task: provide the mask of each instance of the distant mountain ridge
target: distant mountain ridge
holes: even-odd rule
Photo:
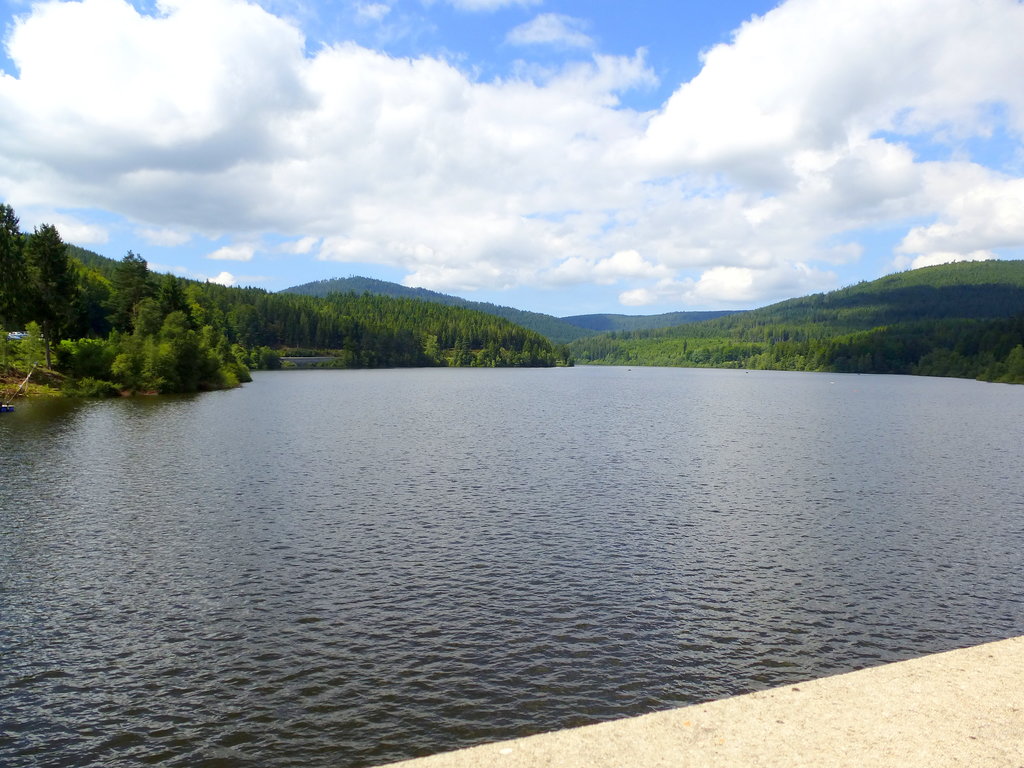
[[[397,283],[367,277],[352,276],[316,281],[284,289],[281,293],[292,293],[323,298],[333,293],[367,293],[404,298],[412,298],[471,309],[502,317],[530,330],[540,333],[555,343],[562,344],[605,331],[625,331],[660,328],[711,319],[731,314],[731,311],[681,312],[634,316],[619,314],[598,314],[558,317],[485,302],[479,302],[422,288],[407,287]]]
[[[221,388],[247,381],[249,368],[278,368],[287,357],[321,358],[320,367],[345,368],[415,367],[546,367],[572,364],[563,345],[559,350],[544,336],[489,313],[408,298],[349,292],[324,298],[295,294],[277,294],[253,287],[232,287],[150,272],[146,261],[130,251],[120,262],[76,246],[55,242],[66,254],[69,291],[67,322],[54,358],[70,393],[104,395],[123,391],[172,393]],[[26,329],[40,328],[30,311],[42,302],[22,283],[16,308],[26,319]],[[17,347],[11,355],[4,349],[10,367],[26,364]],[[26,344],[41,344],[41,329],[30,334]]]
[[[523,327],[541,334],[556,344],[562,344],[595,333],[565,322],[553,316],[482,302],[478,302],[421,288],[411,288],[397,283],[359,276],[316,281],[284,289],[280,293],[291,293],[323,298],[336,293],[364,293],[401,298],[410,298],[475,310],[503,318]]]
[[[1024,311],[1024,260],[991,260],[979,262],[957,262],[894,273],[872,281],[865,281],[827,293],[821,293],[787,300],[751,311],[749,322],[818,322],[834,330],[862,330],[888,324],[925,319],[990,319],[1010,316]],[[736,323],[744,323],[744,319],[737,318]]]
[[[598,314],[567,316],[560,319],[576,326],[600,332],[647,330],[682,325],[714,319],[747,310],[720,310],[718,311],[681,311],[650,315]]]
[[[575,357],[579,363],[748,368],[791,370],[936,375],[1024,384],[1024,260],[997,260],[982,262],[962,262],[904,271],[830,292],[795,298],[745,312],[683,312],[646,316],[602,314],[558,318],[362,277],[321,281],[285,290],[296,300],[333,294],[365,294],[404,299],[418,299],[502,318],[562,344],[573,338],[561,358]],[[233,299],[217,309],[228,320],[225,331],[253,336],[253,344],[320,347],[326,329],[316,319],[325,309],[294,305],[285,315],[263,318],[244,307],[231,305],[255,300],[257,313],[282,310],[272,295],[258,289],[228,289],[181,280],[196,297]],[[106,281],[115,274],[119,263],[70,245],[69,253],[100,281],[89,281],[89,301],[101,305]],[[290,338],[263,338],[272,330]],[[514,351],[520,358],[541,348]],[[391,308],[409,315],[416,307]],[[423,332],[422,318],[410,326]],[[481,344],[476,339],[462,339],[465,345]],[[299,340],[313,329],[315,338]],[[351,300],[342,295],[334,303]]]
[[[761,368],[768,369],[933,375],[1024,383],[1024,260],[953,263],[901,272],[827,293],[791,299],[751,311],[688,325],[596,336],[575,341],[569,347],[579,363]]]

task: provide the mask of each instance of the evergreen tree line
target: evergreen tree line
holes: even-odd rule
[[[19,231],[19,222],[10,205],[0,205],[0,366],[9,373],[38,362],[64,375],[67,393],[93,395],[122,391],[170,393],[225,388],[249,380],[249,368],[278,368],[286,352],[315,353],[333,357],[332,367],[473,366],[547,366],[570,363],[566,347],[555,349],[547,339],[500,318],[473,311],[416,300],[348,293],[322,299],[292,294],[272,294],[256,288],[232,288],[151,273],[145,260],[131,251],[119,262],[64,244],[54,226],[44,224],[28,235]],[[7,331],[27,329],[25,339],[9,341]]]
[[[570,351],[580,362],[627,365],[663,365],[841,372],[910,374],[975,378],[991,381],[1024,383],[1024,262],[986,262],[946,265],[910,271],[829,293],[785,301],[768,307],[695,324],[655,330],[612,333],[572,342]]]
[[[336,278],[311,282],[286,289],[282,293],[292,293],[323,298],[333,294],[354,293],[359,294],[368,293],[399,298],[410,298],[473,310],[500,317],[525,328],[537,332],[555,344],[564,344],[581,337],[592,335],[594,331],[553,316],[485,302],[478,302],[421,288],[409,287],[386,281],[363,277],[354,276],[346,278]]]

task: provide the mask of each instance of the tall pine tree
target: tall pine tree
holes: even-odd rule
[[[28,284],[24,253],[24,240],[19,229],[19,220],[11,206],[3,203],[0,207],[0,329],[11,329],[21,326],[25,319]]]
[[[66,247],[54,225],[43,224],[26,241],[25,254],[32,293],[28,317],[40,323],[43,333],[47,368],[51,367],[51,346],[58,341],[72,324],[78,309],[78,286],[69,261]]]
[[[113,310],[110,319],[116,329],[128,331],[133,330],[135,323],[135,313],[138,306],[143,299],[153,296],[155,289],[146,259],[129,250],[124,258],[118,263],[112,281],[111,305]]]

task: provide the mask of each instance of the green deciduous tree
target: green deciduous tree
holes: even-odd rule
[[[44,354],[44,340],[40,325],[31,320],[26,326],[27,336],[17,343],[17,356],[21,368],[27,370],[33,366],[39,364]]]

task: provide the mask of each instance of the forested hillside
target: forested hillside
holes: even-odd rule
[[[656,329],[704,321],[736,313],[727,309],[717,311],[683,311],[649,315],[597,314],[567,316],[560,319],[571,324],[597,332],[618,331],[630,331]]]
[[[485,302],[478,302],[421,288],[411,288],[396,283],[370,278],[355,276],[316,281],[286,289],[281,293],[291,293],[319,297],[326,297],[336,293],[352,292],[406,298],[413,298],[445,305],[470,309],[503,318],[523,327],[537,332],[556,344],[563,344],[578,338],[592,335],[594,331],[564,321],[554,316],[507,307]]]
[[[272,294],[256,288],[233,288],[150,273],[146,260],[131,252],[118,262],[63,243],[55,227],[43,225],[30,234],[22,233],[13,208],[0,204],[0,375],[8,380],[23,375],[35,364],[54,372],[68,394],[96,395],[129,392],[184,392],[231,387],[249,379],[249,368],[280,367],[281,353],[331,355],[333,367],[460,366],[548,366],[571,363],[566,349],[556,350],[546,338],[493,315],[424,301],[348,293],[324,299],[292,294]],[[8,339],[8,331],[27,331],[24,338]]]
[[[541,334],[557,344],[563,344],[604,331],[653,329],[700,321],[732,314],[732,311],[709,311],[675,312],[650,315],[597,314],[558,317],[485,302],[478,302],[421,288],[412,288],[395,283],[366,277],[353,276],[312,282],[286,289],[281,292],[323,297],[336,293],[351,292],[420,299],[447,305],[468,308],[502,317]]]
[[[1024,382],[1024,261],[993,261],[949,264],[903,272],[833,292],[789,300],[746,313],[666,329],[607,334],[574,342],[570,349],[580,363],[732,367],[845,372],[914,374],[979,378],[993,381]]]
[[[788,300],[764,308],[691,322],[710,313],[672,313],[648,318],[613,315],[581,316],[567,319],[593,326],[635,327],[599,335],[577,327],[576,331],[593,335],[556,348],[545,335],[564,338],[571,323],[545,315],[482,304],[366,278],[324,281],[273,294],[257,288],[231,288],[150,273],[145,259],[131,252],[118,262],[62,242],[57,230],[48,224],[23,234],[13,208],[0,204],[0,377],[9,382],[36,364],[52,371],[68,393],[183,392],[230,387],[249,379],[249,368],[280,367],[283,354],[330,356],[334,367],[455,366],[548,366],[578,361],[587,363],[762,368],[770,369],[953,376],[1024,383],[1024,260],[957,263],[903,272],[829,293]],[[528,330],[495,311],[551,324],[546,331]],[[642,323],[685,322],[668,328],[635,328]],[[24,338],[8,339],[8,331],[25,331]],[[399,289],[405,297],[381,295]]]

